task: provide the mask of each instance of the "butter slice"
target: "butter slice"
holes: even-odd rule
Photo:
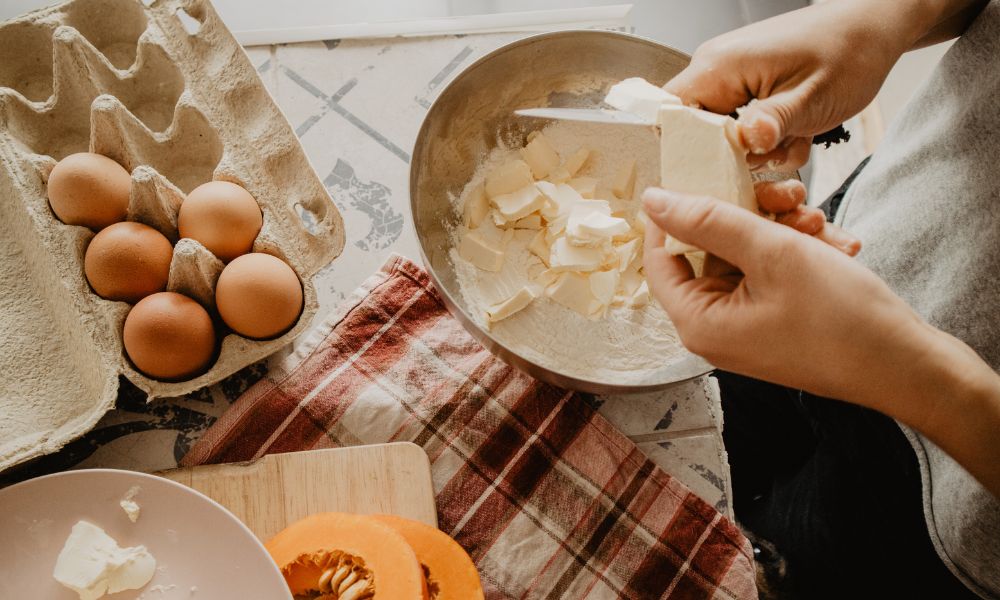
[[[566,272],[561,275],[559,279],[546,290],[546,295],[555,302],[589,319],[596,311],[600,310],[601,305],[593,296],[589,277],[576,272]]]
[[[559,237],[563,235],[565,230],[568,219],[568,215],[566,216],[561,216],[553,220],[547,222],[546,229],[547,242],[551,245]]]
[[[574,225],[587,216],[591,214],[599,214],[609,216],[611,215],[611,209],[610,204],[607,200],[587,199],[580,198],[579,200],[573,203],[568,214],[571,221]],[[570,222],[566,227],[571,227]]]
[[[487,321],[489,325],[507,318],[527,307],[537,296],[529,287],[525,286],[508,299],[493,305],[486,310]]]
[[[739,141],[736,121],[731,117],[684,106],[664,105],[659,114],[661,129],[661,187],[674,191],[713,197],[756,212],[758,209],[751,176],[746,160],[746,150]],[[666,244],[668,250],[674,255],[698,250],[694,247],[668,238]]]
[[[591,293],[600,305],[599,313],[602,314],[606,311],[607,306],[611,304],[614,298],[620,278],[620,273],[615,269],[607,271],[600,271],[592,273],[590,277]]]
[[[502,215],[499,211],[495,209],[491,209],[490,214],[494,224],[497,228],[506,229],[509,223],[508,219]]]
[[[504,258],[503,250],[492,245],[476,231],[470,231],[463,236],[459,248],[459,255],[464,259],[483,270],[493,272],[497,272],[501,270]]]
[[[545,197],[533,183],[514,192],[492,197],[491,202],[504,218],[509,221],[515,221],[543,208],[547,202]]]
[[[626,305],[632,308],[641,308],[647,305],[650,299],[650,294],[647,281],[643,280],[638,287],[626,301]]]
[[[547,202],[539,212],[548,219],[553,220],[561,216],[568,215],[575,204],[583,200],[583,198],[577,190],[571,186],[565,183],[556,184],[544,181],[536,182],[536,187],[546,196]]]
[[[485,193],[489,199],[520,190],[533,184],[532,174],[529,165],[521,160],[514,160],[500,166],[488,173],[485,182]]]
[[[574,246],[564,237],[555,240],[551,248],[549,262],[551,268],[555,271],[573,271],[584,272],[597,270],[603,265],[605,258],[602,249]]]
[[[464,222],[465,226],[473,229],[478,227],[489,212],[490,206],[485,194],[485,189],[484,184],[480,183],[471,190],[467,198],[464,208]]]
[[[534,236],[527,246],[528,250],[542,261],[547,267],[551,264],[549,262],[550,256],[550,248],[546,238],[546,230],[539,230]]]
[[[537,179],[543,179],[561,164],[559,155],[548,139],[544,135],[539,132],[535,132],[528,144],[520,151],[524,160],[529,166],[533,175]]]
[[[617,268],[619,272],[626,272],[638,257],[640,247],[640,243],[639,239],[634,239],[619,245],[614,248],[618,258],[618,263]]]
[[[139,589],[149,583],[155,573],[156,561],[144,546],[122,547],[101,528],[86,521],[80,521],[75,524],[56,561],[53,576],[59,583],[77,593],[81,600],[96,600],[106,595],[128,590]]]
[[[630,298],[636,291],[645,279],[635,268],[622,272],[618,288],[618,293],[626,298]]]
[[[608,245],[614,236],[624,234],[631,229],[626,219],[611,216],[611,211],[608,202],[601,200],[583,200],[574,205],[567,222],[566,231],[566,236],[573,245],[594,247]]]
[[[665,104],[682,105],[681,99],[639,77],[627,78],[611,87],[604,100],[605,103],[617,109],[630,113],[648,121],[651,126],[656,124],[661,106]]]

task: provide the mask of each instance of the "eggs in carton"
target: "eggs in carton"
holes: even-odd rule
[[[266,91],[252,65],[207,0],[74,0],[0,24],[0,208],[0,422],[0,470],[56,449],[90,429],[115,402],[121,374],[151,398],[181,395],[215,382],[275,352],[307,328],[319,305],[311,277],[340,253],[344,243],[343,221],[288,123]],[[275,339],[258,341],[227,332],[208,371],[186,381],[167,382],[151,379],[134,368],[123,351],[122,329],[130,304],[103,299],[92,291],[84,275],[84,252],[95,232],[58,221],[48,202],[45,183],[55,164],[68,155],[88,151],[107,156],[131,172],[127,220],[149,225],[175,243],[166,289],[191,297],[214,313],[214,288],[224,263],[198,242],[178,237],[177,214],[186,194],[205,182],[220,180],[240,184],[259,202],[264,222],[251,251],[272,254],[290,265],[302,283],[303,309],[295,325]]]

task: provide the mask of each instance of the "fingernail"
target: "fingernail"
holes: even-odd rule
[[[805,201],[807,194],[806,186],[799,180],[791,178],[784,180],[773,182],[774,187],[799,203],[801,203]]]
[[[755,110],[746,118],[743,130],[744,138],[753,154],[764,154],[774,149],[774,143],[779,131],[779,124],[776,119],[766,112]]]
[[[821,230],[831,244],[849,256],[855,256],[860,252],[861,246],[861,241],[846,231],[836,226],[828,225]]]
[[[646,195],[643,199],[644,208],[647,213],[657,213],[655,214],[663,213],[666,209],[666,202],[658,196]]]
[[[669,192],[659,189],[651,188],[644,191],[642,198],[644,207],[647,213],[663,213],[667,208],[667,204],[670,196]]]

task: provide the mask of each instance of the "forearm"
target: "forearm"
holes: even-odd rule
[[[830,4],[839,4],[849,22],[857,23],[861,35],[877,35],[886,39],[890,48],[899,53],[935,44],[961,35],[989,0],[836,0]]]
[[[910,48],[912,50],[932,45],[952,39],[963,34],[970,24],[988,3],[988,0],[959,0],[951,2],[943,2],[952,5],[953,12],[943,15],[933,27]]]
[[[880,374],[880,384],[871,387],[875,393],[865,394],[862,402],[887,414],[920,432],[950,455],[996,496],[1000,499],[1000,376],[963,342],[922,323],[908,342],[908,349],[898,354],[899,361],[886,372]]]

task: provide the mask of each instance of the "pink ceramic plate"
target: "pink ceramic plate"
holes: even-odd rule
[[[106,596],[111,600],[292,600],[282,577],[261,543],[235,516],[209,498],[178,483],[138,472],[98,469],[65,472],[35,479],[0,490],[0,599],[78,600],[78,595],[54,581],[52,572],[58,555],[73,525],[83,518],[101,527],[123,546],[145,545],[157,561],[157,572],[145,589]],[[137,523],[132,523],[118,503],[133,485],[140,488],[134,499],[142,509]]]

